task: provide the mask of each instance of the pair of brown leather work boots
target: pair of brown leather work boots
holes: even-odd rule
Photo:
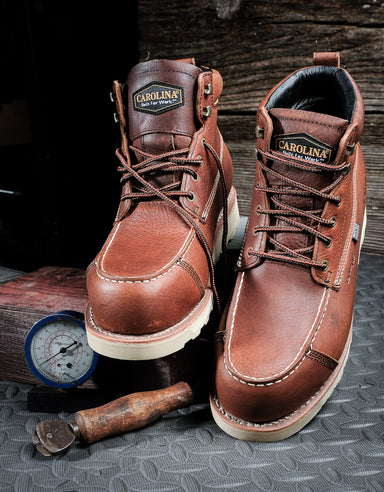
[[[301,429],[316,415],[341,378],[350,347],[357,268],[365,224],[366,176],[359,140],[363,128],[364,108],[359,90],[349,73],[340,67],[338,53],[316,53],[313,66],[295,71],[272,89],[262,101],[257,112],[256,141],[256,175],[251,208],[237,268],[238,272],[232,296],[225,309],[217,335],[215,387],[210,399],[214,419],[223,430],[234,437],[247,440],[270,441],[284,439]],[[90,300],[86,318],[89,343],[94,350],[109,357],[134,360],[158,358],[176,352],[198,335],[208,320],[215,302],[219,303],[214,274],[214,265],[227,242],[234,236],[239,219],[231,158],[217,126],[218,99],[222,91],[222,78],[216,70],[196,66],[193,58],[175,61],[159,60],[142,63],[133,68],[125,85],[114,82],[114,95],[123,143],[116,153],[120,163],[122,195],[114,226],[102,249],[88,269],[87,283]]]

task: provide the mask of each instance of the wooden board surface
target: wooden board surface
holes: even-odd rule
[[[0,286],[0,379],[37,384],[42,384],[31,373],[26,362],[24,352],[24,344],[27,333],[36,322],[45,316],[63,310],[71,310],[84,313],[87,301],[87,295],[84,270],[60,267],[44,267],[34,272],[23,275]],[[95,387],[90,380],[84,383],[84,387]]]
[[[41,382],[33,376],[29,369],[25,358],[24,345],[26,337],[31,327],[42,318],[62,310],[71,310],[84,313],[88,301],[85,270],[63,267],[47,266],[26,274],[6,269],[0,269],[0,282],[16,275],[21,275],[0,286],[0,380],[14,381],[42,386]],[[97,389],[111,398],[134,392],[164,388],[183,380],[192,384],[199,383],[198,398],[206,398],[210,379],[205,376],[211,370],[213,334],[217,328],[219,320],[216,309],[211,316],[209,322],[199,337],[187,343],[183,349],[171,355],[157,359],[140,361],[118,360],[100,355],[96,369],[92,376],[81,385],[81,389]],[[64,397],[58,403],[66,408],[73,404],[73,399],[69,393],[68,398]],[[239,252],[235,250],[228,258],[232,271]],[[219,287],[223,284],[223,268],[219,268],[216,279]],[[48,395],[38,390],[37,399],[41,396],[46,399]],[[48,400],[44,404],[47,408],[53,404],[48,404]],[[200,362],[196,368],[197,358]]]
[[[219,124],[234,161],[235,169],[235,184],[238,190],[241,215],[248,215],[252,191],[255,161],[254,156],[254,133],[256,109],[264,95],[279,81],[294,70],[312,64],[312,52],[317,51],[341,51],[342,66],[348,70],[359,85],[366,107],[365,129],[361,140],[368,174],[368,223],[363,251],[384,254],[384,111],[384,3],[372,0],[343,2],[327,0],[321,3],[300,1],[294,3],[285,1],[258,2],[247,0],[190,0],[186,3],[175,0],[139,0],[139,43],[140,61],[156,58],[168,58],[173,59],[194,56],[199,64],[211,66],[219,70],[224,80],[224,89],[220,102],[220,119]]]

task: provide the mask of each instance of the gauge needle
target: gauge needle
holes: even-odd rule
[[[53,355],[49,358],[43,362],[41,363],[44,364],[53,358],[60,354],[62,354],[66,353],[67,350],[74,345],[77,345],[78,343],[79,342],[75,341],[66,347],[62,347],[57,353]]]

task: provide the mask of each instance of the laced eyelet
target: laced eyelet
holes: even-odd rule
[[[346,166],[342,171],[342,175],[345,176],[350,172],[351,168],[351,164],[349,161],[346,165]]]
[[[194,182],[198,182],[199,180],[199,175],[196,173],[195,173],[191,175],[191,177]]]
[[[260,209],[261,211],[261,205],[259,205],[261,204],[257,205],[256,210],[256,215],[260,216],[259,215],[261,214]]]
[[[332,239],[330,238],[328,238],[328,242],[326,244],[326,248],[329,248],[327,249],[331,248],[332,244]]]
[[[187,196],[187,199],[192,202],[195,200],[195,194],[192,192],[191,191],[189,196]]]
[[[202,156],[200,155],[199,154],[196,158],[196,160],[201,161],[195,165],[199,166],[202,166],[204,161],[203,160]]]
[[[336,196],[336,198],[338,201],[336,204],[337,207],[340,207],[342,203],[342,200],[341,195],[337,195],[339,196]]]
[[[351,143],[353,144],[347,144],[346,149],[346,155],[353,155],[354,151],[355,151],[356,143]]]
[[[253,248],[254,247],[249,247],[247,253],[248,258],[250,258],[252,256]]]
[[[335,227],[337,222],[337,218],[336,216],[332,216],[330,220],[331,224],[330,224],[333,229]]]
[[[204,138],[201,139],[201,143],[204,147],[206,143],[206,139]]]
[[[254,227],[254,229],[253,234],[256,235],[259,231],[259,227],[261,226],[257,225]]]
[[[329,263],[328,260],[324,260],[320,263],[322,263],[323,267],[322,266],[323,271],[327,271],[329,267]]]

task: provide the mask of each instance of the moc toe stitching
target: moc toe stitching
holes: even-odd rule
[[[99,281],[94,283],[90,293],[90,300],[101,296],[109,306],[108,310],[93,311],[94,324],[105,330],[105,333],[116,333],[120,335],[133,335],[138,328],[138,313],[142,313],[143,324],[149,319],[147,311],[149,307],[148,303],[140,308],[138,303],[134,313],[131,309],[132,302],[126,305],[126,300],[132,296],[137,300],[139,295],[153,296],[161,289],[163,296],[171,295],[174,289],[175,278],[183,278],[182,282],[186,288],[180,289],[179,300],[175,309],[165,311],[165,305],[158,302],[154,296],[151,307],[152,318],[158,320],[154,326],[150,328],[153,336],[156,332],[164,333],[169,327],[173,327],[188,318],[191,309],[198,308],[201,301],[209,287],[204,287],[200,277],[201,286],[188,270],[179,265],[180,261],[188,263],[189,251],[195,247],[199,247],[195,234],[192,230],[187,237],[189,244],[185,241],[181,250],[182,254],[172,259],[172,263],[168,263],[166,270],[150,278],[132,279],[106,277],[95,264],[95,272]],[[116,286],[113,290],[107,287],[107,283]],[[180,268],[181,276],[175,271],[175,266]],[[146,285],[153,287],[143,287]]]
[[[92,309],[89,305],[89,315],[88,320],[92,326],[95,330],[111,338],[121,339],[122,335],[126,340],[135,340],[139,339],[143,342],[147,341],[154,341],[157,339],[161,339],[165,337],[170,333],[176,331],[178,327],[182,324],[184,320],[181,321],[172,326],[158,332],[148,334],[144,334],[136,335],[116,333],[109,330],[104,330],[101,326],[97,325],[94,319]],[[200,307],[199,304],[192,309],[188,315],[188,318],[193,317]]]
[[[219,411],[225,416],[232,421],[248,427],[259,428],[266,428],[271,427],[282,422],[288,421],[303,410],[310,405],[313,400],[320,394],[324,387],[326,387],[326,383],[318,390],[304,403],[297,409],[287,415],[277,419],[266,422],[261,423],[249,421],[239,418],[231,414],[224,409],[220,403],[217,395],[214,395],[214,400]]]
[[[243,410],[247,413],[242,416],[241,412],[231,416],[240,421],[255,423],[259,425],[263,422],[279,422],[291,418],[311,403],[314,398],[328,385],[327,381],[331,378],[338,364],[332,357],[325,355],[318,350],[313,350],[312,346],[318,335],[327,312],[327,308],[332,290],[324,287],[317,313],[310,334],[297,352],[292,362],[282,370],[270,376],[261,377],[253,377],[238,371],[234,372],[228,364],[227,356],[230,343],[229,337],[223,355],[223,364],[226,372],[234,382],[231,389],[232,399],[240,398],[243,392],[242,387],[246,386],[254,389],[255,393],[249,393],[248,398],[255,401],[263,399],[263,416],[257,416],[258,412],[246,416],[249,410]],[[286,394],[292,393],[293,389],[296,393],[295,399],[299,406],[296,410],[292,410],[292,402],[286,400]],[[282,385],[282,389],[274,393],[272,407],[268,410],[268,403],[270,395],[270,390],[278,385]],[[314,369],[314,365],[320,364],[323,369],[319,372],[315,382],[308,376]],[[226,385],[231,383],[219,383],[218,396],[223,390],[222,384]],[[298,381],[307,381],[303,385],[297,387]],[[224,402],[221,406],[224,408],[229,404]],[[271,418],[266,417],[270,412]],[[231,415],[229,407],[227,413]],[[281,411],[280,416],[276,413]]]
[[[278,383],[285,379],[294,372],[295,372],[302,363],[305,356],[303,353],[304,348],[313,344],[320,329],[325,316],[330,296],[330,289],[324,287],[323,292],[313,324],[306,338],[289,364],[277,373],[261,377],[257,377],[242,373],[241,371],[237,369],[232,359],[231,352],[232,337],[234,330],[235,318],[244,276],[244,272],[243,272],[237,295],[232,317],[231,325],[229,330],[228,347],[225,353],[224,362],[227,372],[235,379],[245,384],[249,384],[251,386],[255,386],[254,382],[269,380],[268,382],[259,384],[259,386],[267,386]],[[297,364],[296,364],[301,355],[301,361]],[[270,381],[277,378],[281,379],[274,381]],[[313,331],[316,324],[317,324],[315,331]],[[290,371],[287,375],[287,371]]]
[[[125,283],[130,284],[150,282],[158,279],[164,276],[170,272],[177,265],[177,261],[181,258],[182,259],[187,255],[196,237],[196,235],[191,228],[187,237],[179,251],[162,269],[162,273],[155,274],[154,276],[149,276],[149,278],[144,278],[139,276],[135,279],[127,277],[116,277],[114,274],[112,279],[104,269],[103,264],[105,256],[107,251],[103,254],[102,260],[100,264],[96,261],[97,271],[97,275],[103,280],[118,283]],[[108,249],[111,243],[110,242],[107,249]]]

